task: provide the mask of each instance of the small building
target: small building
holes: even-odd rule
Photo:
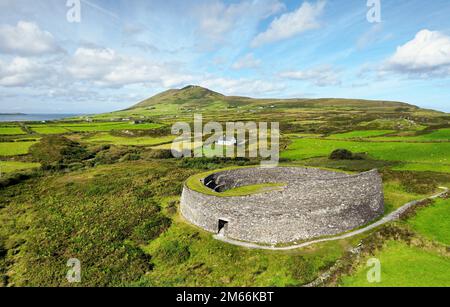
[[[221,137],[216,141],[217,145],[222,146],[233,146],[237,145],[237,141],[236,138],[232,137]]]

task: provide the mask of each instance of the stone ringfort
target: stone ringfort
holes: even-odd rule
[[[223,235],[231,239],[262,244],[273,244],[293,243],[319,237],[336,235],[364,225],[380,217],[384,212],[384,201],[381,175],[375,170],[354,175],[313,168],[289,167],[279,167],[275,168],[242,168],[220,171],[208,175],[201,179],[201,184],[212,192],[204,193],[185,184],[181,200],[181,214],[193,224],[213,233]],[[279,187],[260,191],[249,195],[224,197],[219,194],[236,188],[263,184],[279,184]]]

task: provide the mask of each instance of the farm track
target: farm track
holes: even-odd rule
[[[399,208],[393,212],[387,215],[378,221],[363,228],[340,235],[334,237],[315,240],[307,242],[300,244],[283,247],[267,246],[233,240],[220,235],[214,235],[213,237],[217,240],[234,245],[251,249],[256,249],[278,251],[285,251],[297,249],[302,248],[316,244],[325,242],[334,241],[350,238],[363,233],[367,232],[385,224],[399,219],[405,211],[426,200],[430,200],[438,198],[442,196],[450,190],[444,186],[439,188],[445,190],[437,194],[424,199],[413,201],[406,204]]]

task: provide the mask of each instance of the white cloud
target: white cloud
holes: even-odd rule
[[[425,76],[433,75],[436,76],[450,76],[450,37],[436,31],[432,31],[424,29],[418,32],[414,39],[401,46],[398,47],[394,55],[386,62],[386,69],[402,73]]]
[[[165,64],[153,63],[141,58],[125,56],[119,54],[114,50],[107,48],[78,48],[71,60],[67,69],[71,76],[78,80],[88,80],[93,81],[96,85],[115,87],[120,87],[126,85],[143,83],[147,84],[154,83],[168,87],[178,85],[192,80],[191,75],[180,73],[173,65]]]
[[[221,1],[206,1],[199,5],[195,9],[195,16],[198,20],[200,29],[203,34],[210,39],[217,42],[223,41],[225,36],[229,33],[237,30],[240,26],[259,21],[279,12],[285,8],[284,4],[278,0],[267,0],[263,1],[244,1],[237,3],[226,4]]]
[[[298,80],[307,81],[315,85],[320,87],[333,86],[337,86],[342,83],[340,75],[340,71],[333,68],[333,67],[326,65],[328,66],[322,66],[310,69],[299,71],[288,71],[280,73],[280,77],[293,80]]]
[[[55,53],[63,51],[57,44],[52,34],[46,31],[41,30],[35,23],[23,21],[19,21],[16,26],[4,25],[0,25],[0,51],[10,54],[21,56],[35,56]]]
[[[18,87],[27,86],[34,82],[37,78],[43,77],[45,70],[43,65],[29,59],[20,57],[16,57],[8,63],[4,63],[0,60],[0,86],[9,87]]]
[[[284,14],[274,20],[266,31],[259,34],[255,37],[252,43],[252,47],[258,47],[265,44],[287,39],[309,30],[320,28],[319,16],[320,18],[327,1],[321,0],[314,4],[305,1],[296,11]]]
[[[249,79],[239,78],[241,79],[218,78],[204,78],[204,80],[199,82],[199,85],[208,88],[215,90],[222,93],[226,95],[238,95],[243,96],[247,95],[255,97],[261,96],[261,94],[268,94],[277,93],[285,89],[285,85],[262,80]]]
[[[237,60],[232,66],[232,68],[236,70],[247,69],[256,68],[260,66],[261,65],[261,61],[260,60],[255,58],[254,54],[250,53],[242,57]]]

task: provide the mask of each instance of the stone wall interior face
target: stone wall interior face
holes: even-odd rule
[[[291,243],[319,237],[336,235],[364,225],[384,214],[384,199],[382,181],[378,171],[374,170],[356,175],[351,175],[310,168],[286,167],[277,168],[244,168],[225,171],[214,174],[204,179],[204,184],[217,191],[222,192],[237,187],[268,183],[282,183],[286,186],[280,190],[239,197],[218,197],[200,193],[185,186],[181,197],[181,213],[190,222],[212,233],[219,233],[219,220],[228,222],[224,230],[224,235],[232,239],[263,244],[272,244]]]

